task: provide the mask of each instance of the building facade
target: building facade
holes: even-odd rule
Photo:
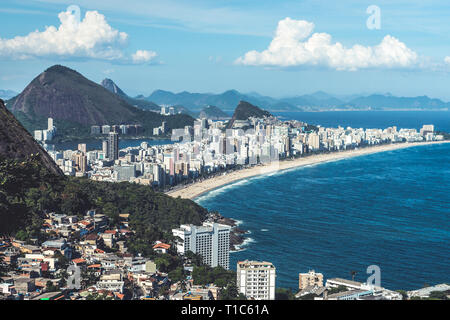
[[[307,273],[300,273],[299,276],[299,289],[302,290],[309,286],[312,286],[323,287],[323,274],[319,273],[315,273],[315,270],[311,270]]]
[[[245,260],[237,263],[237,286],[240,293],[244,294],[247,298],[251,298],[257,300],[275,300],[275,294],[276,269],[272,263],[268,262],[249,261]]]
[[[108,155],[110,160],[117,160],[119,157],[119,148],[118,144],[119,140],[118,133],[116,132],[111,132],[109,133],[108,142]]]
[[[179,254],[184,254],[188,251],[201,255],[204,263],[212,267],[221,266],[228,270],[229,268],[229,254],[230,232],[231,227],[226,225],[205,222],[202,226],[186,225],[182,225],[178,228],[172,230],[174,236],[177,236],[183,240],[177,243],[177,250]]]

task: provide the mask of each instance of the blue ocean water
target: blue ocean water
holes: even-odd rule
[[[381,285],[387,288],[408,290],[420,288],[427,284],[450,282],[450,143],[430,146],[419,146],[294,169],[243,180],[210,192],[196,199],[198,203],[211,210],[217,210],[226,216],[241,221],[240,227],[250,232],[249,239],[243,250],[230,254],[230,265],[235,270],[237,261],[245,259],[264,260],[274,263],[277,269],[277,286],[298,289],[298,273],[313,269],[324,274],[325,278],[340,277],[351,279],[351,271],[357,271],[356,281],[367,281],[366,269],[370,265],[378,265],[381,269]],[[434,114],[435,118],[423,119],[425,113],[420,112],[421,118],[408,117],[402,112],[404,127],[419,127],[423,123],[439,124],[442,130],[450,131],[450,115]],[[347,124],[352,126],[367,127],[379,120],[358,118],[366,115],[346,112],[350,117],[354,117],[363,125]],[[336,120],[327,119],[328,125]],[[374,127],[386,127],[378,124]]]
[[[413,128],[417,129],[421,128],[423,124],[434,124],[437,130],[450,131],[450,111],[339,111],[333,112],[280,112],[275,114],[285,120],[294,119],[304,121],[311,124],[320,125],[326,127],[335,127],[340,126],[345,127],[350,126],[354,128],[386,128],[392,126],[396,126],[399,128]]]

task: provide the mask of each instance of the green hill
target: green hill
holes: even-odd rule
[[[240,101],[234,112],[232,119],[229,122],[227,126],[228,128],[232,128],[233,124],[236,120],[246,120],[250,118],[250,117],[261,118],[273,116],[272,115],[269,111],[263,110],[258,107],[251,104],[245,101]]]
[[[8,106],[15,115],[29,131],[46,128],[47,117],[52,117],[55,121],[59,136],[68,139],[86,138],[90,132],[90,126],[108,124],[139,124],[143,126],[146,135],[152,135],[153,128],[161,125],[162,121],[166,121],[168,129],[178,128],[193,124],[194,119],[187,115],[163,116],[157,113],[143,110],[132,105],[121,97],[98,84],[89,80],[77,72],[64,66],[56,65],[46,70],[38,76],[24,89],[22,93],[8,102]]]

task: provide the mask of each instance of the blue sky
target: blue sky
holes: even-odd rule
[[[53,64],[62,64],[75,69],[94,81],[99,82],[106,77],[113,79],[129,95],[148,95],[155,89],[198,92],[222,92],[229,89],[236,89],[242,92],[255,92],[276,97],[305,94],[320,90],[336,94],[382,93],[389,92],[396,95],[408,96],[427,95],[450,101],[450,57],[450,32],[450,3],[446,1],[372,1],[356,0],[326,1],[317,0],[301,1],[232,0],[150,1],[129,0],[125,2],[117,0],[101,1],[92,0],[66,1],[15,1],[3,0],[0,10],[0,88],[20,91],[38,74]],[[51,35],[62,25],[61,15],[71,4],[81,8],[81,20],[85,19],[87,12],[98,11],[83,23],[84,32],[60,30],[54,40]],[[380,7],[381,29],[368,29],[365,22],[369,17],[365,10],[371,5]],[[62,17],[72,24],[72,12]],[[47,26],[54,26],[55,30],[45,33]]]

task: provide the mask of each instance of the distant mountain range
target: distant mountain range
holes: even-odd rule
[[[240,101],[246,101],[264,108],[273,110],[276,109],[286,111],[290,111],[292,110],[299,111],[298,109],[288,103],[284,102],[268,97],[243,94],[235,90],[229,90],[221,94],[199,93],[191,93],[186,91],[179,93],[173,93],[169,91],[157,90],[145,99],[154,102],[160,105],[182,105],[195,111],[201,111],[206,106],[211,105],[226,111],[233,112],[234,108],[238,105]]]
[[[104,79],[101,83],[102,86],[111,92],[117,95],[131,104],[139,108],[160,113],[161,107],[153,102],[145,99],[144,95],[140,95],[134,98],[129,96],[115,84],[113,80],[109,79]],[[229,115],[224,112],[220,109],[214,106],[206,106],[199,112],[192,111],[187,108],[183,105],[174,104],[169,104],[169,106],[173,107],[176,114],[180,113],[188,115],[194,118],[202,117],[215,120],[221,120],[230,118]]]
[[[272,112],[295,111],[316,111],[381,110],[450,110],[450,103],[437,99],[433,99],[426,96],[410,97],[398,97],[390,95],[375,94],[364,96],[359,96],[355,95],[338,97],[321,91],[310,94],[284,98],[274,98],[256,93],[243,94],[235,90],[230,90],[220,94],[202,93],[191,93],[186,91],[179,93],[174,93],[169,91],[157,90],[144,99],[160,105],[181,105],[195,111],[199,111],[207,105],[213,105],[225,111],[232,111],[240,101],[245,101],[263,108]]]
[[[17,92],[10,90],[1,90],[0,88],[0,99],[4,100],[8,100],[12,98],[18,94]]]
[[[206,118],[214,120],[225,120],[230,119],[229,115],[219,108],[215,106],[207,106],[201,110],[198,116],[200,118]]]
[[[144,99],[134,98],[133,98],[129,96],[123,91],[110,79],[104,79],[101,83],[102,86],[111,92],[117,95],[126,101],[130,104],[141,109],[151,111],[158,112],[159,114],[160,110],[160,106],[150,101]]]

